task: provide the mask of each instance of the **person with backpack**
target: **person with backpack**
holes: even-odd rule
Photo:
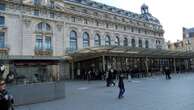
[[[3,110],[14,110],[13,104],[14,102],[13,103],[13,98],[8,92],[6,89],[6,85],[4,80],[0,80],[0,109]]]

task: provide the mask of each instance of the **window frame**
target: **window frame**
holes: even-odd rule
[[[40,10],[36,9],[34,9],[34,16],[40,16]]]
[[[77,50],[78,46],[77,45],[77,32],[73,30],[71,31],[70,32],[70,37],[69,35],[70,42],[69,40],[70,45],[69,45],[71,50]]]
[[[106,35],[105,40],[105,46],[110,46],[111,44],[111,40],[109,35]]]
[[[0,26],[4,26],[5,24],[5,17],[4,16],[0,16]]]
[[[136,42],[134,38],[132,39],[131,40],[131,44],[132,48],[135,48],[136,46]]]
[[[35,48],[38,49],[43,49],[44,45],[43,44],[43,36],[41,35],[36,35],[36,39]]]
[[[149,48],[149,41],[147,40],[145,40],[145,48]]]
[[[141,39],[138,40],[139,48],[142,48],[143,47],[143,43]]]
[[[94,45],[96,46],[100,46],[101,44],[101,39],[99,34],[95,34],[94,41]]]
[[[52,49],[52,37],[47,35],[45,37],[45,44],[44,42],[45,46],[44,45],[45,49]],[[47,42],[48,40],[47,39],[49,38],[49,42]]]
[[[128,46],[128,39],[125,37],[123,41],[123,46]]]
[[[83,48],[85,48],[89,47],[90,43],[90,41],[89,34],[86,32],[84,32],[82,36],[83,44]]]
[[[6,4],[2,3],[0,3],[0,9],[1,11],[5,11],[6,9]]]
[[[5,32],[0,32],[0,48],[5,48]]]
[[[115,40],[115,44],[118,46],[120,46],[120,40],[118,36],[116,36]]]

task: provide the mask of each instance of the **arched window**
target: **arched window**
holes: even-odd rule
[[[160,40],[156,40],[156,44],[160,44]]]
[[[116,36],[115,41],[115,45],[120,46],[120,40],[118,36]]]
[[[89,47],[89,34],[86,32],[84,32],[83,35],[83,48]]]
[[[41,33],[36,34],[36,39],[35,48],[38,49],[52,49],[52,33],[50,33],[51,31],[51,27],[48,23],[40,22],[41,23],[37,24],[36,29],[36,31],[40,31]],[[49,33],[47,32],[43,32],[45,31],[49,31]]]
[[[37,30],[42,30],[43,28],[43,23],[41,23],[43,22],[39,23],[37,28],[39,29]]]
[[[73,50],[77,50],[77,33],[76,32],[72,30],[70,33],[70,49]]]
[[[38,24],[37,27],[37,31],[51,31],[51,27],[48,23],[44,23],[42,22]]]
[[[142,48],[142,41],[143,40],[139,39],[139,47]]]
[[[0,26],[4,26],[5,22],[5,17],[4,16],[0,16]]]
[[[49,24],[46,24],[46,31],[50,31],[51,29],[51,28]]]
[[[149,41],[147,39],[145,42],[145,48],[149,48]]]
[[[94,40],[95,46],[100,46],[101,45],[101,41],[100,36],[99,34],[96,34],[94,39],[95,41]]]
[[[131,44],[133,48],[137,46],[136,45],[135,39],[132,39],[131,42]]]
[[[105,40],[105,44],[106,46],[110,46],[111,44],[110,36],[106,35]]]
[[[123,44],[124,46],[128,46],[128,39],[126,38],[124,38]]]

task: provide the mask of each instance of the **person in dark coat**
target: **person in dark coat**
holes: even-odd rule
[[[112,85],[115,86],[114,78],[114,74],[115,74],[113,69],[112,69],[109,71],[110,83],[108,83]]]
[[[166,79],[171,79],[170,73],[171,73],[169,68],[167,66],[164,71],[166,76]]]
[[[118,86],[119,88],[119,94],[118,98],[120,99],[123,98],[123,95],[125,91],[124,83],[123,80],[124,76],[122,75],[120,75],[119,78]]]
[[[0,80],[0,109],[3,110],[14,110],[13,105],[13,98],[10,94],[9,96],[7,89],[6,91],[6,85],[4,80]]]
[[[106,85],[108,87],[110,87],[110,81],[109,72],[107,70],[105,73]]]

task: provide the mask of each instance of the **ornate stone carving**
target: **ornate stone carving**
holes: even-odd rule
[[[63,23],[57,23],[56,26],[58,31],[61,31],[63,27]]]
[[[8,55],[9,51],[9,48],[7,47],[3,48],[0,48],[0,56],[3,55]]]
[[[40,56],[52,56],[53,54],[53,50],[51,49],[46,50],[40,49],[35,49],[35,55]]]
[[[31,19],[29,18],[24,18],[23,21],[26,27],[29,27],[31,23]]]

